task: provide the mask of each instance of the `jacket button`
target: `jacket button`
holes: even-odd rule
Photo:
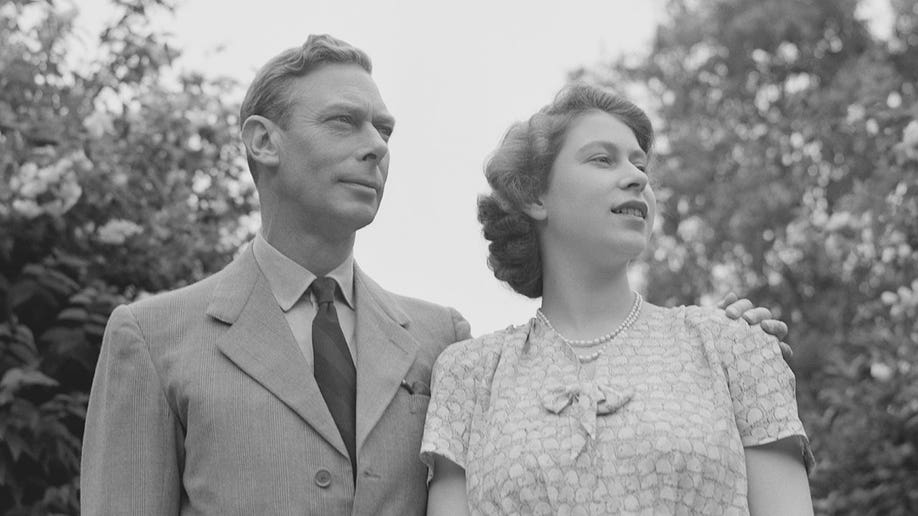
[[[322,488],[327,488],[331,483],[332,478],[330,472],[324,469],[319,469],[314,478],[316,485]]]

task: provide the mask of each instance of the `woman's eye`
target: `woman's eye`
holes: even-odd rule
[[[605,155],[597,155],[599,156],[595,156],[590,160],[593,162],[599,163],[607,165],[612,164],[612,160],[609,156]]]

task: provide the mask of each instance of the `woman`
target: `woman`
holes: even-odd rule
[[[628,101],[587,85],[572,85],[527,122],[513,126],[485,170],[493,192],[479,200],[479,217],[490,245],[490,263],[495,275],[523,295],[542,298],[542,306],[529,323],[448,347],[434,367],[431,400],[420,455],[432,470],[428,514],[782,514],[812,514],[806,470],[812,459],[796,407],[793,375],[782,360],[777,341],[743,322],[728,320],[721,312],[694,307],[664,308],[649,304],[631,289],[626,272],[629,262],[645,250],[655,216],[655,199],[646,170],[654,134],[645,113]]]

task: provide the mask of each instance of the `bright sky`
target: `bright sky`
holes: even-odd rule
[[[374,63],[374,77],[390,111],[397,117],[397,129],[390,143],[391,163],[385,197],[375,223],[359,232],[355,256],[362,268],[387,290],[455,307],[470,321],[475,336],[528,320],[538,305],[497,282],[486,265],[487,249],[476,218],[476,196],[487,191],[482,171],[484,161],[512,122],[525,118],[549,101],[564,82],[567,72],[578,67],[607,61],[620,54],[644,54],[662,14],[661,0],[495,0],[437,1],[425,0],[346,2],[338,0],[260,0],[256,2],[230,2],[215,0],[184,0],[176,15],[161,21],[185,56],[180,66],[213,76],[230,75],[247,86],[262,63],[286,48],[300,45],[310,33],[330,33],[367,51]],[[80,0],[78,24],[88,27],[110,18],[107,0]]]

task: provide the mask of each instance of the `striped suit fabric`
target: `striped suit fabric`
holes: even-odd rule
[[[344,444],[305,361],[249,248],[222,271],[193,285],[116,308],[108,323],[92,389],[84,438],[81,472],[81,505],[83,514],[182,515],[211,514],[250,515],[400,515],[423,514],[426,506],[426,469],[417,457],[429,396],[401,387],[419,382],[429,385],[430,371],[437,356],[449,344],[469,337],[469,325],[455,310],[384,291],[355,265],[355,286],[357,361],[356,484]]]

